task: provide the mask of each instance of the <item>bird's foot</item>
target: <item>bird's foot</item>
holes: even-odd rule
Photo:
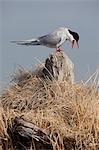
[[[60,52],[62,50],[60,48],[56,48],[56,52]]]

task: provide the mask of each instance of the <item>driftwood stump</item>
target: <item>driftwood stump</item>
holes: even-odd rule
[[[49,56],[49,58],[47,58],[45,64],[45,68],[43,70],[44,75],[50,79],[53,80],[53,78],[59,81],[64,81],[64,80],[68,82],[73,84],[74,82],[74,70],[73,72],[74,68],[74,65],[68,56],[63,52],[58,52],[54,54]]]
[[[12,145],[14,150],[28,150],[32,149],[39,150],[52,150],[53,148],[52,149],[52,144],[49,137],[47,135],[42,129],[36,126],[36,125],[21,118],[18,118],[16,117],[12,125],[12,128],[8,128],[8,132],[11,139],[12,139],[12,144],[14,145]]]

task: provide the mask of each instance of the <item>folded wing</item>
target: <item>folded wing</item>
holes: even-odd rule
[[[43,45],[51,47],[56,47],[56,46],[61,40],[61,38],[57,36],[52,34],[47,34],[49,35],[42,36],[38,38],[40,42],[41,45]]]

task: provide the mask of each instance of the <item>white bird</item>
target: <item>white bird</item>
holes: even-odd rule
[[[74,43],[76,40],[76,44],[78,47],[78,43],[79,37],[78,33],[72,31],[67,28],[63,27],[61,27],[52,32],[46,35],[38,37],[39,38],[33,38],[28,40],[18,41],[11,41],[20,45],[25,45],[29,46],[36,45],[41,45],[53,48],[56,48],[56,51],[59,51],[57,52],[61,51],[60,46],[64,44],[63,43],[67,40],[71,41],[72,43],[72,48],[74,47]]]

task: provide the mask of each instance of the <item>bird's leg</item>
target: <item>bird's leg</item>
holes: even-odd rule
[[[60,48],[56,48],[56,52],[60,52],[62,50]]]

